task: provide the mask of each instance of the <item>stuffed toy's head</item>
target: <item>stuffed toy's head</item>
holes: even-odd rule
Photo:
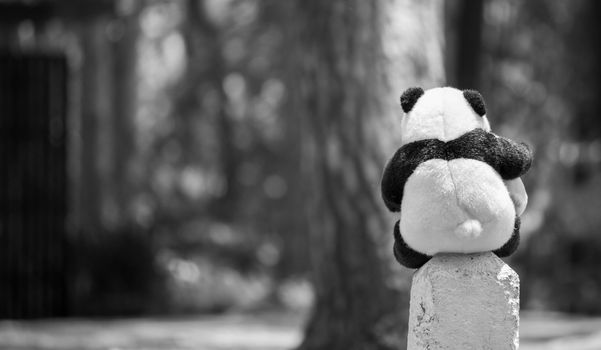
[[[519,217],[524,211],[527,201],[527,195],[520,177],[528,171],[532,161],[532,154],[527,146],[493,134],[486,116],[486,108],[482,96],[476,91],[443,87],[425,91],[420,88],[410,88],[401,95],[401,104],[404,114],[401,120],[401,146],[388,163],[384,171],[381,186],[384,201],[389,210],[400,213],[394,232],[395,242],[394,251],[396,259],[403,265],[412,268],[420,267],[436,253],[471,253],[493,251],[499,256],[507,256],[513,253],[519,244]]]

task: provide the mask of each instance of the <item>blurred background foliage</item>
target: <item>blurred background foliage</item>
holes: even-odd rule
[[[299,122],[290,111],[290,58],[287,16],[290,1],[224,0],[17,1],[1,0],[0,5],[0,48],[12,52],[58,52],[66,54],[69,69],[67,134],[68,154],[68,313],[72,315],[101,315],[205,312],[276,307],[306,309],[313,299],[309,275],[311,247],[302,210],[304,197],[301,175]],[[535,164],[524,180],[531,199],[522,221],[523,241],[511,262],[522,278],[522,308],[599,314],[601,289],[601,174],[600,63],[601,5],[598,1],[509,0],[463,1],[444,2],[445,65],[448,85],[481,90],[487,102],[490,120],[496,133],[532,144],[535,151]]]

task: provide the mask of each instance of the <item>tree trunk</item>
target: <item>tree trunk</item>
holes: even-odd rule
[[[444,72],[441,50],[442,34],[442,2],[422,1],[299,0],[290,8],[291,42],[290,58],[292,74],[288,83],[293,110],[301,121],[302,141],[302,185],[306,186],[304,203],[310,228],[310,245],[316,295],[315,307],[306,329],[306,337],[300,349],[401,349],[405,347],[410,271],[397,267],[392,256],[392,229],[395,219],[386,212],[379,194],[380,175],[386,160],[399,146],[400,107],[399,96],[406,87],[418,85],[426,88],[442,83]]]
[[[445,32],[446,36],[446,40],[447,80],[450,85],[462,89],[481,89],[481,69],[482,35],[484,15],[484,0],[459,0],[461,1],[445,2],[446,12],[445,19],[447,19]]]
[[[80,137],[76,140],[79,144],[78,156],[76,161],[79,168],[73,184],[74,192],[78,194],[72,207],[73,212],[76,219],[75,226],[86,231],[93,231],[99,229],[102,225],[101,202],[101,182],[98,163],[98,149],[99,143],[97,130],[100,123],[100,116],[97,99],[101,88],[98,75],[98,68],[101,59],[102,27],[98,21],[94,21],[86,25],[81,26],[81,43],[84,62],[81,66],[78,84],[81,96],[79,129]]]
[[[134,120],[136,111],[137,97],[136,93],[137,43],[139,34],[138,19],[138,13],[136,12],[115,20],[118,33],[112,44],[114,60],[112,68],[113,80],[112,96],[113,101],[112,126],[113,149],[112,176],[112,186],[116,224],[121,225],[128,224],[131,219],[130,206],[135,184],[132,182],[131,175],[132,158],[135,153],[135,143]]]
[[[206,9],[205,1],[193,0],[188,0],[185,5],[186,13],[183,30],[187,56],[188,67],[180,88],[180,94],[175,98],[176,110],[175,114],[181,118],[179,139],[182,144],[182,149],[194,149],[199,147],[195,142],[201,145],[198,155],[191,151],[186,153],[190,159],[183,159],[184,164],[200,160],[205,166],[217,168],[224,182],[224,193],[217,198],[213,199],[208,207],[210,216],[225,221],[231,221],[236,210],[237,196],[238,191],[236,178],[238,166],[240,162],[237,149],[234,145],[234,124],[228,109],[228,100],[223,87],[224,80],[228,73],[228,69],[223,54],[223,39],[218,26],[212,22]],[[199,118],[203,118],[205,127],[218,135],[215,139],[216,145],[211,145],[209,140],[204,140],[194,133],[193,123]],[[204,102],[199,99],[200,95],[211,96],[214,100],[210,103]],[[214,155],[213,147],[218,149],[217,156]]]

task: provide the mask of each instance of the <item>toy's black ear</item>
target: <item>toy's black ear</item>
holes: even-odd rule
[[[419,87],[411,87],[404,91],[400,98],[401,105],[404,112],[407,113],[411,110],[419,98],[424,94],[424,90]]]
[[[478,91],[472,90],[464,90],[463,93],[464,97],[468,102],[472,108],[478,115],[482,117],[486,114],[486,108],[483,97],[481,95]]]

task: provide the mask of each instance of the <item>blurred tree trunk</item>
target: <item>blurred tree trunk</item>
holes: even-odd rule
[[[442,30],[442,3],[431,1],[379,1],[343,0],[321,1],[298,0],[290,9],[291,41],[290,60],[292,73],[288,84],[293,108],[301,122],[302,142],[301,154],[305,209],[308,215],[310,240],[316,297],[315,308],[306,329],[306,337],[300,349],[403,349],[406,343],[409,278],[411,271],[399,268],[392,257],[392,229],[395,218],[385,212],[379,193],[381,171],[386,161],[399,146],[399,96],[406,87],[418,85],[429,87],[443,82],[444,72],[441,52]]]
[[[113,84],[112,95],[113,102],[112,125],[114,132],[112,136],[113,140],[113,156],[112,169],[114,198],[113,198],[116,211],[116,223],[125,225],[130,219],[129,207],[134,185],[130,178],[132,158],[135,152],[134,126],[137,98],[136,92],[137,82],[137,43],[139,34],[138,15],[137,11],[114,20],[115,34],[112,44],[114,56],[113,67]]]
[[[102,224],[101,215],[101,182],[98,163],[98,131],[100,116],[98,104],[98,95],[101,88],[99,80],[99,66],[102,58],[100,46],[102,45],[102,24],[95,20],[88,24],[82,24],[80,28],[80,37],[84,62],[81,66],[81,71],[78,82],[80,86],[81,102],[80,136],[79,140],[80,144],[79,156],[76,161],[79,165],[78,174],[74,180],[74,192],[78,194],[72,207],[76,218],[76,227],[86,230],[95,230],[100,228]]]
[[[448,83],[452,86],[462,89],[481,89],[481,83],[480,78],[481,68],[482,37],[484,4],[483,0],[460,0],[458,1],[445,2],[445,19],[447,50],[446,61]]]
[[[222,35],[219,28],[211,21],[205,7],[205,2],[201,0],[187,0],[186,5],[186,18],[183,24],[182,32],[184,37],[187,59],[187,71],[181,84],[179,94],[175,100],[176,115],[182,120],[178,126],[183,149],[194,149],[199,147],[193,142],[201,142],[199,151],[201,160],[210,167],[218,168],[223,178],[225,192],[219,197],[214,199],[209,206],[211,216],[221,220],[231,220],[236,206],[238,193],[236,177],[238,165],[240,161],[237,150],[234,146],[233,134],[234,125],[228,109],[228,100],[223,87],[225,77],[229,73],[223,56]],[[199,118],[203,118],[203,125],[211,129],[216,135],[215,140],[217,144],[213,148],[210,142],[214,141],[200,139],[195,133],[194,123]],[[183,159],[184,163],[194,162],[199,159]],[[212,150],[217,147],[217,153]]]
[[[112,18],[97,18],[78,25],[83,58],[78,84],[82,85],[78,92],[81,97],[81,117],[79,128],[81,134],[78,164],[80,168],[79,177],[74,180],[75,191],[79,197],[73,207],[78,221],[77,227],[89,232],[104,228],[118,226],[126,214],[123,207],[123,195],[128,187],[122,175],[126,170],[131,148],[127,143],[132,136],[131,127],[127,127],[127,109],[136,102],[130,100],[133,86],[127,85],[128,75],[136,72],[125,72],[122,66],[126,65],[124,48],[116,46],[111,40],[111,30]],[[120,35],[128,35],[123,27]],[[128,50],[136,50],[131,42]],[[128,59],[135,60],[135,56]]]
[[[568,50],[565,52],[570,54],[566,60],[566,66],[570,68],[572,81],[564,85],[565,90],[563,94],[568,96],[574,107],[574,112],[577,117],[573,121],[573,137],[580,141],[588,141],[601,138],[601,121],[598,116],[598,112],[601,106],[601,100],[598,93],[601,89],[601,66],[598,61],[601,57],[601,43],[598,38],[601,33],[601,23],[598,18],[601,13],[601,1],[588,0],[580,3],[574,14],[574,23],[569,29],[566,38]]]

